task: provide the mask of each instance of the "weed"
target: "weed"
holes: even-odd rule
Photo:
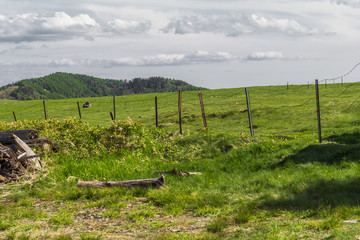
[[[63,235],[58,236],[54,239],[57,240],[72,240],[73,238],[69,235],[65,234]]]
[[[12,232],[7,233],[6,235],[6,239],[9,240],[15,240],[16,238],[16,232],[10,231]]]
[[[222,233],[224,230],[228,225],[227,221],[221,218],[216,218],[216,219],[209,223],[206,227],[207,231],[213,233]]]
[[[104,211],[101,215],[101,217],[108,218],[118,218],[122,216],[122,214],[115,210],[106,210],[108,211]]]
[[[61,210],[54,216],[50,217],[50,223],[54,225],[56,227],[54,228],[59,228],[59,227],[73,224],[74,220],[73,221],[73,216],[71,212],[65,210]]]
[[[138,208],[130,213],[129,212],[128,218],[129,220],[136,221],[142,220],[148,218],[149,218],[155,215],[155,208],[149,205],[143,205],[145,206],[140,205]]]
[[[20,235],[16,238],[19,240],[30,240],[30,236],[26,234],[25,235],[24,233]]]
[[[244,207],[246,206],[242,207],[241,207],[235,210],[234,221],[235,223],[240,224],[244,224],[248,222],[252,219],[255,214],[254,215],[254,210],[248,207]]]
[[[91,235],[93,234],[82,233],[84,234],[80,234],[80,239],[83,240],[101,240],[101,235],[95,236]]]
[[[4,231],[12,227],[14,223],[4,219],[0,219],[0,231]]]

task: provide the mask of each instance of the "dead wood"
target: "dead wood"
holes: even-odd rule
[[[30,147],[18,137],[14,134],[12,134],[12,136],[14,140],[14,142],[20,152],[25,152],[26,154],[26,156],[32,156],[36,155]],[[40,170],[42,166],[40,159],[38,156],[33,157],[27,159],[30,161],[33,165],[34,170]]]
[[[150,187],[154,188],[158,188],[164,185],[165,185],[165,178],[163,174],[160,178],[143,179],[135,180],[121,181],[117,182],[111,181],[104,182],[96,181],[78,181],[77,186],[78,187],[93,187],[97,188],[104,187],[116,187],[114,186],[126,187],[130,188],[137,187],[141,187],[146,188]]]
[[[5,183],[18,180],[18,178],[23,176],[26,172],[26,163],[19,160],[18,157],[14,151],[9,147],[0,144],[0,182],[5,182]]]
[[[0,143],[4,145],[9,145],[13,143],[14,142],[12,136],[12,134],[14,134],[20,138],[21,140],[26,141],[32,142],[36,140],[38,137],[38,132],[32,129],[27,129],[23,130],[19,130],[7,131],[0,132]]]
[[[27,144],[37,144],[41,145],[46,146],[53,145],[48,139],[38,138],[38,133],[34,130],[28,129],[26,130],[19,130],[4,132],[0,132],[0,183],[6,183],[19,180],[25,176],[29,176],[39,171],[43,167],[39,157],[45,154],[43,153],[39,154],[35,154],[33,150]],[[1,140],[4,143],[8,144],[1,144]],[[43,148],[45,151],[45,147]]]
[[[23,141],[28,144],[28,146],[33,148],[42,149],[46,151],[48,151],[52,150],[57,152],[59,151],[59,147],[57,142],[54,143],[47,138],[39,138],[34,141],[30,142],[31,141]]]
[[[169,171],[156,171],[153,173],[158,174],[168,174],[182,176],[197,175],[201,175],[201,173],[199,172],[186,172],[181,170],[177,170],[176,166],[173,170]]]

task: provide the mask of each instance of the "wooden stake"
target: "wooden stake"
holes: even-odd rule
[[[115,94],[113,97],[113,112],[114,116],[113,114],[113,120],[116,120],[116,111],[115,98]]]
[[[155,113],[156,127],[160,126],[158,124],[158,107],[157,96],[155,96]]]
[[[316,97],[317,113],[318,130],[318,135],[319,143],[322,143],[321,128],[320,107],[319,90],[318,81],[316,78],[315,83]]]
[[[79,102],[77,102],[78,111],[79,115],[79,118],[82,119],[80,107]]]
[[[178,92],[178,106],[179,118],[179,122],[180,134],[182,134],[182,127],[181,112],[182,111],[181,106],[182,92],[180,89]]]
[[[254,137],[254,133],[252,119],[250,104],[250,100],[249,95],[248,88],[245,88],[246,97],[248,114],[249,124],[251,136]]]
[[[47,120],[47,115],[46,111],[45,100],[43,100],[43,104],[44,114],[45,120]]]
[[[17,120],[14,110],[13,113],[14,120],[16,123]]]
[[[200,103],[202,114],[203,121],[204,125],[204,127],[207,131],[208,128],[207,127],[206,117],[204,107],[202,96],[201,90],[200,92],[199,90],[199,97]]]

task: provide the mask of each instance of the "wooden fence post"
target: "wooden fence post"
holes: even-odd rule
[[[318,130],[318,135],[319,143],[322,143],[321,129],[321,125],[320,110],[320,105],[319,92],[319,88],[318,81],[316,78],[315,82],[316,96],[317,113]]]
[[[17,119],[14,111],[13,110],[13,116],[16,123]]]
[[[79,118],[82,119],[80,107],[79,102],[77,102],[78,111],[79,115]]]
[[[181,112],[181,104],[182,96],[182,92],[180,89],[178,92],[178,104],[179,120],[179,124],[180,134],[182,134],[182,127]]]
[[[115,95],[113,95],[113,112],[114,116],[113,114],[113,120],[116,120],[116,110],[115,99]]]
[[[200,103],[202,114],[203,121],[205,130],[209,129],[207,127],[206,117],[204,107],[202,96],[202,94],[200,90],[199,92],[199,97]]]
[[[47,116],[46,109],[45,100],[43,100],[43,104],[44,114],[45,120],[47,120]]]
[[[114,120],[114,116],[113,116],[112,112],[108,112],[110,113],[111,120]]]
[[[156,127],[160,126],[158,124],[158,107],[157,96],[155,96],[155,115]]]
[[[249,95],[248,88],[245,88],[246,99],[247,103],[248,116],[249,122],[250,132],[252,137],[254,137],[254,131],[253,127],[252,118],[250,104],[250,100]]]

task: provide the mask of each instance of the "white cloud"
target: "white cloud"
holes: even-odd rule
[[[131,34],[142,33],[146,32],[151,29],[151,24],[149,21],[145,22],[141,22],[133,20],[128,20],[116,19],[107,23],[107,27],[105,29],[106,31],[115,33],[120,34]]]
[[[45,15],[36,13],[22,14],[11,16],[0,15],[0,42],[17,42],[34,41],[57,40],[67,39],[79,36],[84,36],[96,30],[99,26],[94,19],[85,14],[82,14],[72,17],[63,12],[57,12],[50,15]]]
[[[32,66],[62,67],[84,66],[89,67],[94,67],[107,68],[123,66],[165,66],[188,65],[210,63],[214,63],[232,61],[238,59],[238,58],[226,52],[215,52],[201,51],[197,51],[192,53],[186,54],[161,54],[146,56],[139,58],[126,57],[114,59],[96,59],[82,58],[78,59],[66,58],[60,58],[43,61],[33,61],[25,62],[27,61],[16,62],[8,61],[0,63],[0,65]]]
[[[285,59],[285,57],[283,53],[278,51],[268,51],[264,52],[254,52],[249,55],[245,58],[245,60],[252,61],[257,61],[272,60]]]
[[[222,33],[227,36],[236,37],[240,35],[261,32],[268,32],[270,31],[284,33],[292,35],[306,35],[319,33],[319,31],[302,25],[293,19],[281,18],[268,18],[254,14],[249,16],[244,16],[241,14],[235,12],[227,13],[209,14],[194,13],[189,15],[183,16],[180,18],[171,20],[162,30],[163,32],[168,33],[172,32],[176,34],[201,33],[203,32]]]
[[[72,59],[68,58],[59,58],[61,59],[57,59],[49,61],[48,64],[51,67],[62,67],[67,66],[65,67],[75,66],[76,64]]]
[[[90,28],[97,27],[98,25],[96,21],[88,15],[86,14],[82,14],[72,17],[67,14],[64,12],[55,12],[54,16],[46,18],[42,18],[43,22],[42,22],[41,26],[45,29],[56,31],[68,31],[68,29],[74,29],[75,31],[86,30]]]
[[[271,19],[260,16],[253,14],[250,18],[253,24],[261,29],[268,30],[275,30],[286,33],[290,34],[301,35],[313,34],[318,33],[318,30],[314,29],[310,29],[302,25],[301,25],[296,21],[292,19],[277,18],[279,19],[273,18]]]
[[[144,56],[146,57],[136,59],[130,58],[125,58],[114,60],[112,63],[116,65],[118,64],[121,65],[144,66],[158,66],[179,65],[200,64],[207,63],[211,63],[231,61],[238,58],[228,53],[222,52],[197,51],[189,54],[161,54],[149,56]]]
[[[64,12],[56,12],[51,14],[43,14],[35,13],[21,14],[12,16],[0,15],[0,42],[13,42],[17,43],[21,42],[44,41],[56,41],[81,37],[87,40],[94,40],[94,36],[102,36],[106,33],[123,34],[134,34],[143,33],[149,30],[151,26],[149,21],[142,22],[131,20],[127,20],[117,19],[110,21],[104,26],[100,25],[95,19],[86,14],[80,14],[75,16],[71,16]]]
[[[332,0],[332,3],[340,5],[344,5],[352,7],[360,7],[360,0]]]

